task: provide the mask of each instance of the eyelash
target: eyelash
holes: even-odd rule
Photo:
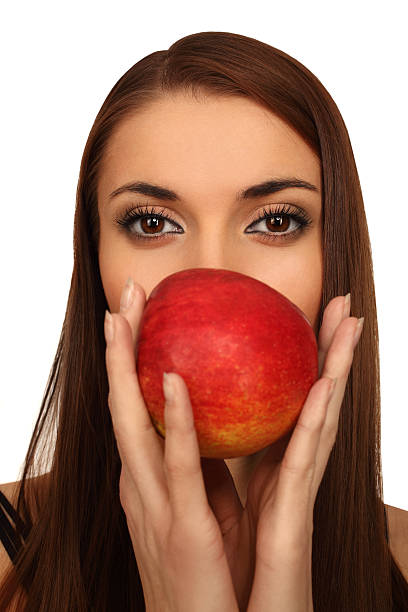
[[[268,233],[257,231],[245,233],[263,234],[259,236],[261,240],[266,242],[275,240],[282,241],[292,239],[296,235],[301,234],[311,227],[312,220],[308,214],[302,209],[296,208],[294,212],[287,203],[283,205],[278,205],[278,208],[273,211],[271,207],[262,209],[259,215],[248,227],[250,227],[262,220],[272,218],[276,216],[286,216],[298,223],[296,230],[284,234],[280,233]],[[115,218],[115,222],[127,233],[137,240],[147,241],[160,240],[166,238],[168,234],[183,233],[179,231],[170,232],[160,235],[145,236],[136,234],[130,230],[130,226],[134,224],[137,220],[147,217],[166,220],[177,225],[179,224],[169,214],[164,212],[164,207],[158,213],[154,207],[149,208],[147,205],[144,209],[139,206],[130,206],[119,216]]]

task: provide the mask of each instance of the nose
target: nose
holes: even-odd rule
[[[244,273],[245,263],[242,251],[237,242],[223,234],[214,232],[208,232],[196,237],[185,253],[183,263],[185,268],[204,268],[225,269]]]

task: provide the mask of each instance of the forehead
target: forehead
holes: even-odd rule
[[[244,185],[269,176],[298,176],[320,187],[321,175],[319,158],[301,137],[284,121],[267,109],[254,101],[241,97],[220,97],[210,96],[199,101],[187,95],[181,94],[159,99],[140,111],[136,112],[119,123],[109,140],[104,154],[98,189],[99,195],[103,197],[119,185],[136,178],[171,185],[178,191],[188,194],[189,190],[202,189],[217,192],[234,193]]]

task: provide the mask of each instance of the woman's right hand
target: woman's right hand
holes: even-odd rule
[[[106,362],[109,385],[108,403],[122,465],[119,486],[120,501],[125,513],[144,593],[146,608],[149,612],[239,612],[236,597],[219,525],[208,503],[204,482],[193,416],[187,386],[179,375],[172,373],[170,377],[174,393],[174,400],[165,402],[165,420],[166,436],[164,440],[156,433],[143,399],[137,376],[134,349],[146,297],[143,288],[135,282],[133,304],[112,315],[114,330],[113,339],[109,341],[105,319],[105,336],[107,341]]]

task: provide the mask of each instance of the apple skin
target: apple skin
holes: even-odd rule
[[[234,271],[210,268],[194,268],[180,271],[167,276],[153,289],[143,311],[136,348],[136,366],[140,387],[153,424],[158,434],[165,438],[164,409],[164,397],[162,386],[163,372],[177,372],[188,386],[201,457],[225,459],[252,454],[280,439],[293,429],[311,387],[318,378],[318,354],[315,334],[306,314],[282,294],[261,281]]]

